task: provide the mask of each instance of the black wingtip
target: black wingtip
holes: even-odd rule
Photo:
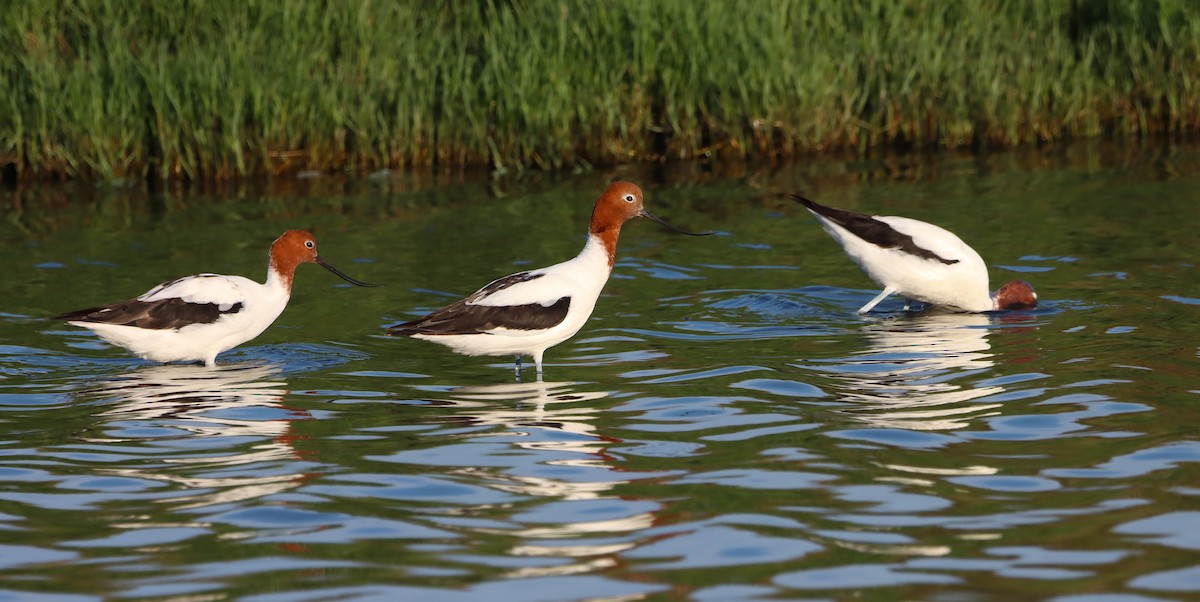
[[[49,320],[60,321],[76,321],[85,320],[92,314],[104,308],[102,307],[93,307],[59,314],[45,318]]]
[[[419,319],[386,327],[384,335],[393,337],[410,336],[423,333],[422,323],[430,317],[428,316]]]
[[[856,221],[865,221],[879,223],[870,215],[823,205],[797,194],[789,194],[788,196],[794,200],[802,204],[809,210],[818,216],[827,219],[844,227]],[[861,236],[858,232],[854,232]]]
[[[814,211],[820,212],[821,209],[827,209],[823,205],[797,194],[791,193],[785,195],[791,199],[802,204],[807,208]]]

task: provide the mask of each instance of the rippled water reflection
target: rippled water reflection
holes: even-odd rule
[[[1198,154],[1176,154],[1022,163],[1015,158],[942,159],[920,177],[877,180],[869,166],[762,172],[729,179],[691,174],[689,186],[647,186],[647,205],[679,224],[723,230],[709,241],[684,240],[633,222],[624,233],[619,263],[593,319],[575,339],[549,350],[545,382],[513,382],[509,358],[464,358],[427,343],[381,337],[379,328],[520,266],[548,264],[572,255],[601,176],[521,185],[492,199],[481,182],[391,191],[234,203],[221,198],[166,205],[155,217],[111,199],[72,202],[70,212],[37,217],[8,199],[7,218],[23,226],[0,246],[11,276],[0,284],[0,599],[499,600],[1007,599],[1118,600],[1193,599],[1200,591],[1200,448],[1192,418],[1200,392],[1193,192],[1200,183]],[[160,279],[198,270],[258,274],[267,242],[295,222],[320,230],[324,255],[387,287],[362,291],[342,287],[316,270],[299,273],[292,307],[263,337],[221,358],[223,366],[155,365],[130,358],[83,331],[37,319],[70,306],[139,292]],[[896,299],[866,317],[854,312],[876,292],[809,217],[767,193],[806,189],[834,204],[913,215],[954,228],[981,251],[998,281],[1013,270],[1036,282],[1044,302],[1037,310],[996,315],[903,314]],[[1022,223],[1022,237],[1007,236],[1009,223]]]

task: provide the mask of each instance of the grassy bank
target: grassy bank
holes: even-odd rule
[[[1027,144],[1067,137],[1194,133],[1200,128],[1200,7],[1187,0],[966,0],[806,0],[759,2],[676,0],[450,1],[436,7],[429,2],[244,0],[84,0],[49,2],[19,0],[0,13],[0,71],[8,85],[0,88],[0,160],[8,177],[216,178],[304,169],[345,169],[474,164],[504,169],[688,158],[709,153],[721,157],[774,157],[825,149]]]

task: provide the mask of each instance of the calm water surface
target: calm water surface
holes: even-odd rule
[[[0,216],[0,600],[699,600],[852,599],[1136,601],[1200,597],[1200,274],[1196,271],[1200,150],[1075,147],[1043,153],[935,157],[733,170],[636,171],[505,180],[387,175],[351,184],[305,179],[268,193],[249,187],[148,198],[123,188],[49,187],[2,193]],[[421,314],[506,273],[561,261],[577,254],[595,195],[616,176],[643,183],[648,209],[687,229],[719,229],[720,237],[679,237],[646,220],[626,224],[616,268],[592,319],[575,338],[547,352],[545,382],[515,382],[508,358],[467,358],[424,342],[381,337],[382,327]],[[326,259],[378,289],[353,289],[317,267],[301,267],[291,307],[265,335],[222,357],[220,368],[144,363],[46,315],[139,294],[161,280],[204,270],[261,277],[270,240],[293,226],[314,229]],[[926,219],[956,231],[986,258],[994,283],[1020,276],[1035,283],[1043,303],[1037,310],[996,315],[904,314],[895,298],[867,317],[854,312],[877,292],[805,211],[772,195],[791,190],[842,207]]]

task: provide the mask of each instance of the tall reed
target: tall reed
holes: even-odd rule
[[[345,0],[294,2],[275,0],[64,0],[57,2],[13,2],[0,16],[0,74],[9,85],[0,87],[0,163],[16,177],[219,178],[302,169],[345,170],[478,164],[498,169],[558,168],[702,156],[771,158],[835,148],[943,147],[1042,143],[1063,138],[1194,134],[1200,127],[1200,6],[1188,0],[969,0],[777,0],[766,2],[671,0],[453,0],[438,4],[417,1]]]

